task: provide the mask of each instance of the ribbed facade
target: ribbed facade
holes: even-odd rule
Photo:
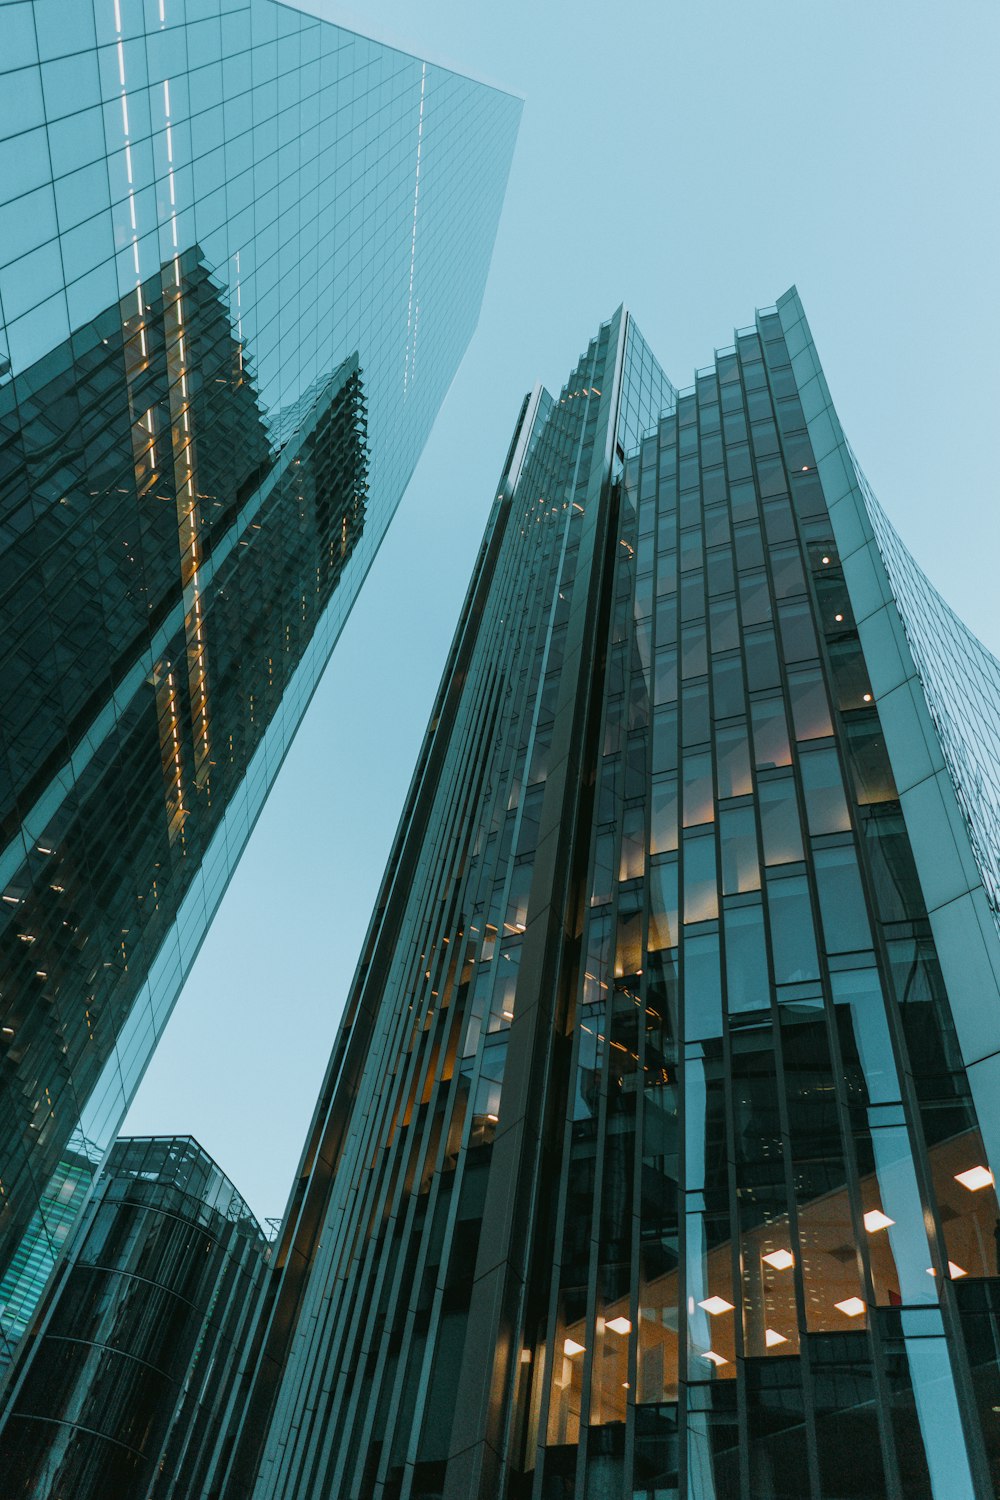
[[[914,588],[897,608],[873,507],[842,438],[796,293],[789,293],[676,394],[623,310],[602,328],[557,398],[539,389],[524,404],[302,1164],[249,1362],[254,1377],[227,1494],[265,1500],[526,1500],[730,1500],[987,1499],[1000,1481],[996,1160],[999,941],[975,856],[972,798],[957,796],[902,619],[921,614]]]
[[[59,1196],[71,1165],[98,1161],[113,1138],[415,463],[476,323],[519,119],[519,100],[271,0],[37,0],[1,7],[0,49],[0,1346],[16,1343],[66,1228]]]
[[[4,1496],[12,1500],[181,1500],[198,1493],[210,1469],[220,1423],[239,1368],[239,1353],[270,1250],[266,1239],[243,1200],[207,1154],[190,1138],[121,1138],[112,1149],[33,1332],[12,1373],[11,1403],[0,1423],[0,1455]]]

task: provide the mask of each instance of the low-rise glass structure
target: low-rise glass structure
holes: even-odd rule
[[[32,1333],[11,1375],[10,1403],[0,1421],[5,1496],[44,1500],[153,1500],[185,1500],[203,1485],[239,1368],[239,1352],[271,1247],[237,1190],[196,1142],[188,1137],[121,1138],[112,1148]]]
[[[18,1338],[65,1229],[62,1193],[70,1168],[100,1158],[116,1131],[408,479],[477,320],[521,108],[517,99],[271,0],[26,0],[3,6],[0,27],[0,1326],[6,1346]]]
[[[631,1500],[988,1499],[1000,1484],[1000,1227],[994,1178],[1000,1158],[1000,971],[986,746],[999,669],[935,598],[870,496],[842,435],[797,295],[790,291],[676,392],[623,309],[601,328],[557,397],[539,388],[525,400],[305,1152],[248,1362],[253,1384],[224,1494],[265,1500],[470,1500],[626,1496]]]

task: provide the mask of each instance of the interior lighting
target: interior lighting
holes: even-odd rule
[[[630,1332],[632,1326],[630,1320],[622,1316],[620,1316],[606,1322],[606,1328],[620,1335],[625,1335]]]
[[[733,1310],[734,1305],[729,1302],[720,1296],[715,1295],[699,1302],[699,1306],[705,1310],[711,1315],[715,1316]]]
[[[830,557],[825,555],[821,559],[823,565],[828,565],[830,562]]]
[[[866,703],[870,703],[872,700],[872,693],[865,693],[863,696],[863,701]]]
[[[949,1279],[958,1279],[967,1275],[967,1271],[960,1267],[954,1262],[950,1260],[948,1261]],[[933,1266],[926,1269],[928,1275],[935,1277],[937,1273]]]
[[[772,1347],[788,1342],[787,1337],[768,1327],[765,1331],[765,1346]]]
[[[837,613],[834,618],[837,623],[843,622],[843,618],[844,618],[842,613]]]
[[[788,1249],[781,1249],[762,1256],[763,1261],[777,1270],[783,1270],[791,1267],[794,1263],[794,1257]]]
[[[585,1352],[585,1347],[571,1338],[567,1337],[564,1341],[564,1352],[567,1356],[572,1357]]]
[[[836,1308],[842,1312],[846,1317],[854,1318],[859,1316],[865,1312],[865,1303],[859,1298],[855,1296],[843,1300],[834,1304]]]
[[[874,1233],[887,1228],[896,1222],[878,1210],[872,1210],[864,1213],[863,1220],[865,1228],[869,1233]]]
[[[728,1361],[725,1358],[714,1351],[710,1350],[701,1355],[704,1359],[717,1366],[725,1365]]]
[[[994,1179],[992,1172],[984,1166],[978,1165],[956,1175],[954,1179],[970,1191],[977,1191],[993,1185]]]

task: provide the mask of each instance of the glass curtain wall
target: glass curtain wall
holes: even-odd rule
[[[487,1500],[731,1500],[988,1500],[999,1480],[997,1326],[999,1221],[989,1141],[994,1121],[966,1013],[1000,1000],[988,966],[971,976],[947,941],[941,851],[886,678],[899,638],[873,632],[874,606],[896,609],[880,554],[850,530],[825,443],[834,429],[792,293],[675,392],[624,310],[602,327],[557,397],[539,388],[525,400],[305,1152],[248,1360],[246,1415],[224,1491],[228,1497]],[[982,885],[957,803],[949,838],[966,838],[965,878]]]
[[[214,1448],[217,1426],[234,1386],[242,1341],[269,1254],[268,1240],[237,1191],[197,1143],[189,1138],[121,1138],[112,1149],[33,1334],[12,1374],[12,1399],[0,1427],[5,1496],[52,1500],[71,1495],[74,1500],[185,1500],[201,1490]]]
[[[35,0],[2,6],[0,158],[0,1319],[5,1346],[16,1341],[65,1232],[63,1188],[78,1164],[98,1161],[115,1133],[400,497],[476,323],[521,109],[518,99],[271,0]]]

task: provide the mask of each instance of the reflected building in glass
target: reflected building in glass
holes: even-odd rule
[[[68,1227],[66,1188],[81,1162],[88,1176],[113,1137],[412,470],[477,320],[519,118],[519,100],[269,0],[35,0],[4,6],[0,24],[0,1079],[0,1324],[7,1358]]]
[[[647,1500],[987,1499],[1000,1483],[1000,1227],[993,1173],[1000,1161],[1000,943],[996,915],[996,759],[1000,665],[968,637],[907,556],[867,489],[839,427],[796,293],[791,291],[677,393],[622,309],[600,330],[557,397],[539,388],[524,402],[273,1263],[249,1363],[252,1385],[228,1480],[227,1499],[538,1500],[608,1496]]]
[[[200,1492],[216,1445],[217,1427],[236,1386],[241,1345],[270,1252],[268,1240],[238,1192],[202,1148],[191,1138],[120,1138],[112,1148],[12,1376],[8,1404],[0,1422],[5,1497],[39,1500],[186,1500]]]

